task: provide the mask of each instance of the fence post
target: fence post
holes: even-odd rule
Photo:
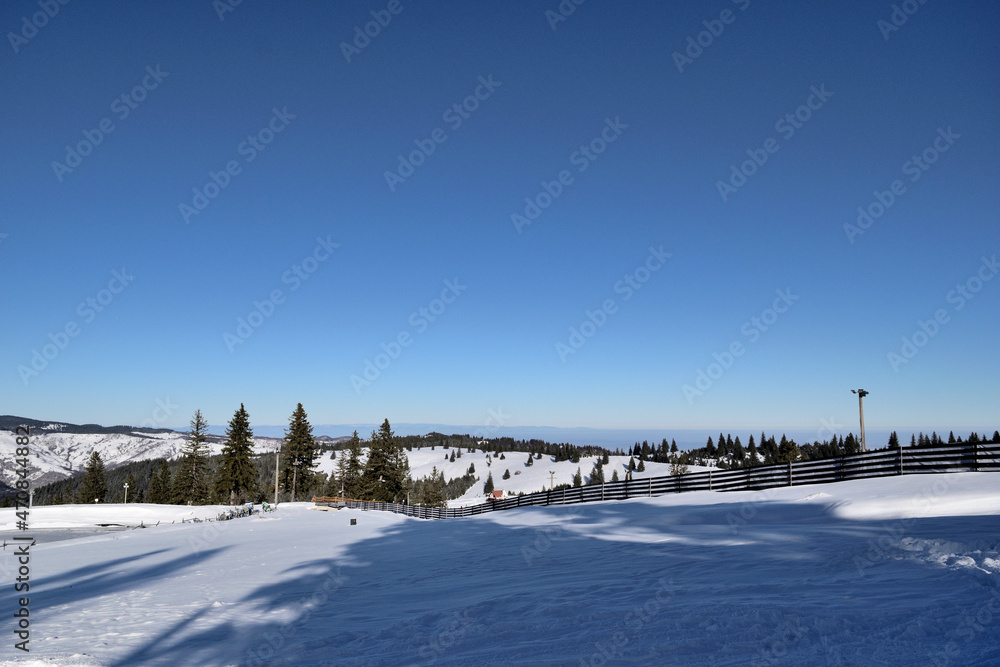
[[[566,490],[567,489],[563,488],[562,499],[562,504],[565,504],[566,500]]]
[[[708,472],[709,478],[708,476],[709,482],[709,489],[711,492],[712,488],[712,471],[710,468]]]
[[[788,485],[791,486],[793,485],[793,481],[792,462],[790,459],[788,462]]]
[[[648,497],[651,497],[652,493],[651,494],[652,488],[652,477],[648,478],[649,483],[648,490]]]
[[[903,449],[900,445],[898,449],[899,453],[899,458],[898,462],[899,470],[898,475],[904,475],[903,456]]]
[[[977,472],[979,471],[978,464],[978,442],[973,442],[973,471]]]
[[[604,494],[605,490],[605,485],[602,481],[601,492],[601,499],[603,502],[605,498]]]

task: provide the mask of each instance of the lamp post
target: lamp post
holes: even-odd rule
[[[852,388],[851,392],[857,394],[859,399],[860,430],[861,436],[861,442],[862,452],[867,451],[866,448],[865,432],[863,410],[863,398],[869,394],[869,392],[863,389],[853,390]]]
[[[124,503],[127,504],[127,494],[129,486],[127,482],[124,485]]]
[[[554,489],[554,476],[555,472],[553,471],[549,471],[550,473],[550,490]]]

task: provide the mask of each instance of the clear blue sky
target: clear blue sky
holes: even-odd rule
[[[219,426],[244,402],[254,424],[283,424],[300,401],[314,423],[403,422],[486,425],[493,410],[509,426],[747,430],[819,429],[825,419],[852,429],[858,412],[852,388],[865,387],[869,427],[960,431],[998,427],[1000,281],[990,261],[1000,253],[998,161],[1000,154],[1000,7],[972,1],[904,3],[914,14],[893,16],[893,3],[641,2],[586,2],[557,22],[558,3],[354,2],[243,3],[222,14],[210,0],[179,3],[70,2],[49,18],[37,2],[11,0],[0,5],[2,91],[0,251],[3,303],[1,413],[75,422],[184,425],[197,408]],[[855,231],[859,206],[883,214]],[[526,197],[546,208],[527,211]]]

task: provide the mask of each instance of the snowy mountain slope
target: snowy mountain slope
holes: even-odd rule
[[[32,429],[30,437],[30,461],[32,470],[29,479],[35,487],[82,472],[92,451],[99,451],[106,467],[110,468],[133,461],[161,458],[173,459],[180,454],[186,441],[186,434],[177,432],[135,433],[72,433],[58,427],[53,431]],[[15,480],[16,439],[12,431],[0,431],[0,480],[9,484]],[[280,440],[254,437],[254,445],[257,452],[273,451]],[[208,442],[212,454],[221,453],[224,439],[213,435]]]
[[[0,649],[0,665],[340,665],[659,664],[714,665],[775,664],[986,665],[1000,662],[1000,488],[995,472],[872,479],[753,492],[697,492],[561,507],[533,507],[440,521],[424,521],[384,512],[317,512],[304,503],[282,505],[276,514],[216,524],[179,524],[38,545],[32,548],[31,655],[19,654],[8,641]],[[90,506],[36,507],[36,520],[66,524]],[[117,506],[123,521],[143,506]],[[0,510],[0,525],[11,526],[13,510]],[[2,559],[0,569],[10,581],[12,559]]]
[[[550,488],[551,484],[571,484],[578,467],[586,484],[598,457],[581,457],[580,462],[554,461],[554,457],[545,455],[527,467],[528,452],[504,452],[504,460],[477,449],[473,454],[465,451],[454,462],[450,461],[451,453],[458,453],[458,448],[422,447],[406,452],[410,467],[410,475],[414,480],[429,476],[435,467],[442,473],[446,481],[464,476],[472,465],[479,480],[460,498],[449,501],[449,506],[460,507],[485,502],[484,485],[489,474],[493,475],[494,488],[512,494],[537,492]],[[614,470],[618,471],[619,479],[624,479],[630,456],[611,456],[604,470],[605,480],[610,481]],[[645,472],[633,471],[633,479],[669,475],[669,464],[645,462]],[[326,454],[319,459],[315,469],[329,475],[336,467],[336,461]],[[708,470],[707,467],[689,466],[689,472]],[[502,475],[509,470],[511,477],[505,480]],[[344,455],[338,451],[337,457]]]

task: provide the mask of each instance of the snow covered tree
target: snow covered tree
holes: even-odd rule
[[[253,436],[248,414],[243,404],[235,413],[227,428],[227,439],[222,451],[222,459],[216,471],[215,480],[215,492],[217,501],[233,505],[241,504],[254,497],[257,492],[257,471],[253,459]]]
[[[89,458],[85,468],[85,472],[77,498],[77,502],[82,503],[104,502],[108,490],[106,480],[104,463],[98,451],[94,450]]]
[[[312,486],[314,474],[312,470],[315,460],[317,447],[314,439],[311,425],[301,403],[298,403],[290,418],[289,427],[285,434],[282,450],[282,461],[281,482],[283,490],[291,493],[291,501],[295,503],[299,490],[308,489]]]
[[[180,504],[202,505],[209,503],[208,482],[208,467],[207,424],[199,409],[195,414],[190,423],[191,429],[189,438],[184,447],[180,463],[180,467],[173,479],[173,503]]]

